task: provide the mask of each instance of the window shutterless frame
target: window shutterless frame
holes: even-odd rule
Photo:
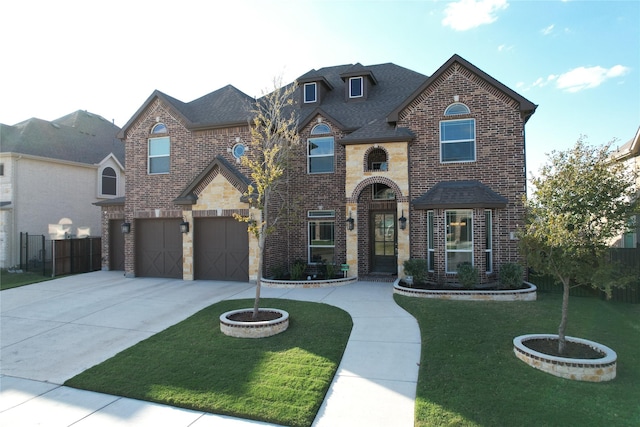
[[[456,119],[452,120],[440,121],[440,159],[441,163],[461,162],[472,162],[476,160],[476,146],[475,119]]]
[[[148,143],[148,174],[164,174],[169,173],[170,167],[170,137],[159,137],[157,138],[149,138]]]
[[[485,271],[488,275],[493,272],[493,261],[492,244],[493,236],[492,211],[490,210],[485,210]]]
[[[306,83],[303,85],[304,95],[304,103],[313,103],[317,101],[317,84],[315,83]]]
[[[358,98],[364,96],[364,92],[363,77],[350,77],[349,80],[349,98]]]
[[[445,210],[445,226],[446,230],[445,243],[445,264],[447,273],[457,273],[457,269],[460,264],[465,263],[474,264],[473,259],[473,210],[467,209],[459,210]]]

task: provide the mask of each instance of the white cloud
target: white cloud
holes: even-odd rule
[[[497,48],[499,52],[505,52],[512,51],[514,48],[514,46],[510,45],[503,44],[499,46]]]
[[[506,9],[508,6],[507,0],[460,0],[460,1],[449,3],[444,12],[445,16],[442,22],[442,26],[448,26],[457,31],[465,31],[479,26],[485,24],[490,24],[498,19],[496,15],[498,11]]]
[[[578,67],[567,72],[559,76],[556,83],[557,88],[574,93],[586,89],[595,88],[607,80],[613,78],[620,77],[628,73],[630,70],[629,68],[621,65],[616,65],[608,69],[599,66],[587,67]]]
[[[541,32],[545,36],[550,34],[553,30],[555,26],[554,24],[549,25],[549,26],[542,29]]]

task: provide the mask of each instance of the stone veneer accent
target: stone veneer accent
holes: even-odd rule
[[[317,288],[339,286],[350,284],[358,281],[358,277],[345,277],[345,278],[322,280],[301,280],[297,281],[291,280],[280,280],[261,278],[261,285],[271,288]]]
[[[285,331],[289,325],[289,313],[283,310],[272,308],[260,308],[259,311],[268,312],[276,312],[282,315],[280,318],[268,321],[250,322],[240,322],[231,320],[226,317],[241,312],[249,312],[253,310],[248,308],[229,311],[220,315],[220,328],[222,333],[226,335],[241,338],[263,338],[278,334]]]
[[[522,361],[535,368],[558,377],[574,380],[592,382],[600,382],[612,380],[616,377],[616,368],[617,354],[611,349],[603,345],[591,341],[573,337],[566,336],[567,341],[579,343],[587,345],[597,351],[604,353],[603,357],[599,359],[575,359],[553,356],[540,353],[530,349],[523,344],[526,340],[557,338],[559,335],[551,334],[532,334],[516,337],[513,341],[515,355]]]
[[[502,290],[491,290],[487,291],[479,290],[430,290],[404,287],[399,284],[401,279],[399,277],[394,283],[394,293],[406,296],[414,297],[438,299],[474,301],[535,301],[537,298],[537,286],[528,282],[523,282],[530,287],[526,289]]]

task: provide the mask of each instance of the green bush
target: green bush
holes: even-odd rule
[[[284,265],[280,265],[273,267],[272,266],[271,272],[273,277],[277,280],[281,280],[286,278],[287,270],[286,265],[282,264]]]
[[[474,285],[478,283],[478,269],[469,263],[463,263],[458,266],[457,274],[459,283],[463,285],[464,287],[469,288],[473,287]]]
[[[413,282],[416,284],[422,284],[426,283],[428,271],[427,270],[427,259],[408,259],[403,262],[405,275],[413,277]]]
[[[522,285],[523,275],[523,268],[521,264],[515,263],[506,263],[501,265],[499,272],[499,281],[501,285],[510,288],[517,288]]]
[[[292,265],[290,270],[291,279],[294,280],[299,280],[303,279],[305,270],[307,265],[303,260],[296,260]]]
[[[326,265],[326,279],[333,279],[335,276],[336,267],[333,263],[329,263],[327,264]]]

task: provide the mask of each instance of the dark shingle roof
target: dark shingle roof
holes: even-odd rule
[[[506,208],[508,200],[480,182],[473,180],[467,181],[451,181],[439,182],[421,196],[411,202],[416,209],[433,209],[479,208]]]
[[[11,152],[48,158],[88,164],[96,164],[112,153],[124,167],[124,144],[116,138],[120,128],[98,115],[83,111],[77,111],[50,122],[36,118],[32,118],[12,126],[0,124],[0,152]]]

